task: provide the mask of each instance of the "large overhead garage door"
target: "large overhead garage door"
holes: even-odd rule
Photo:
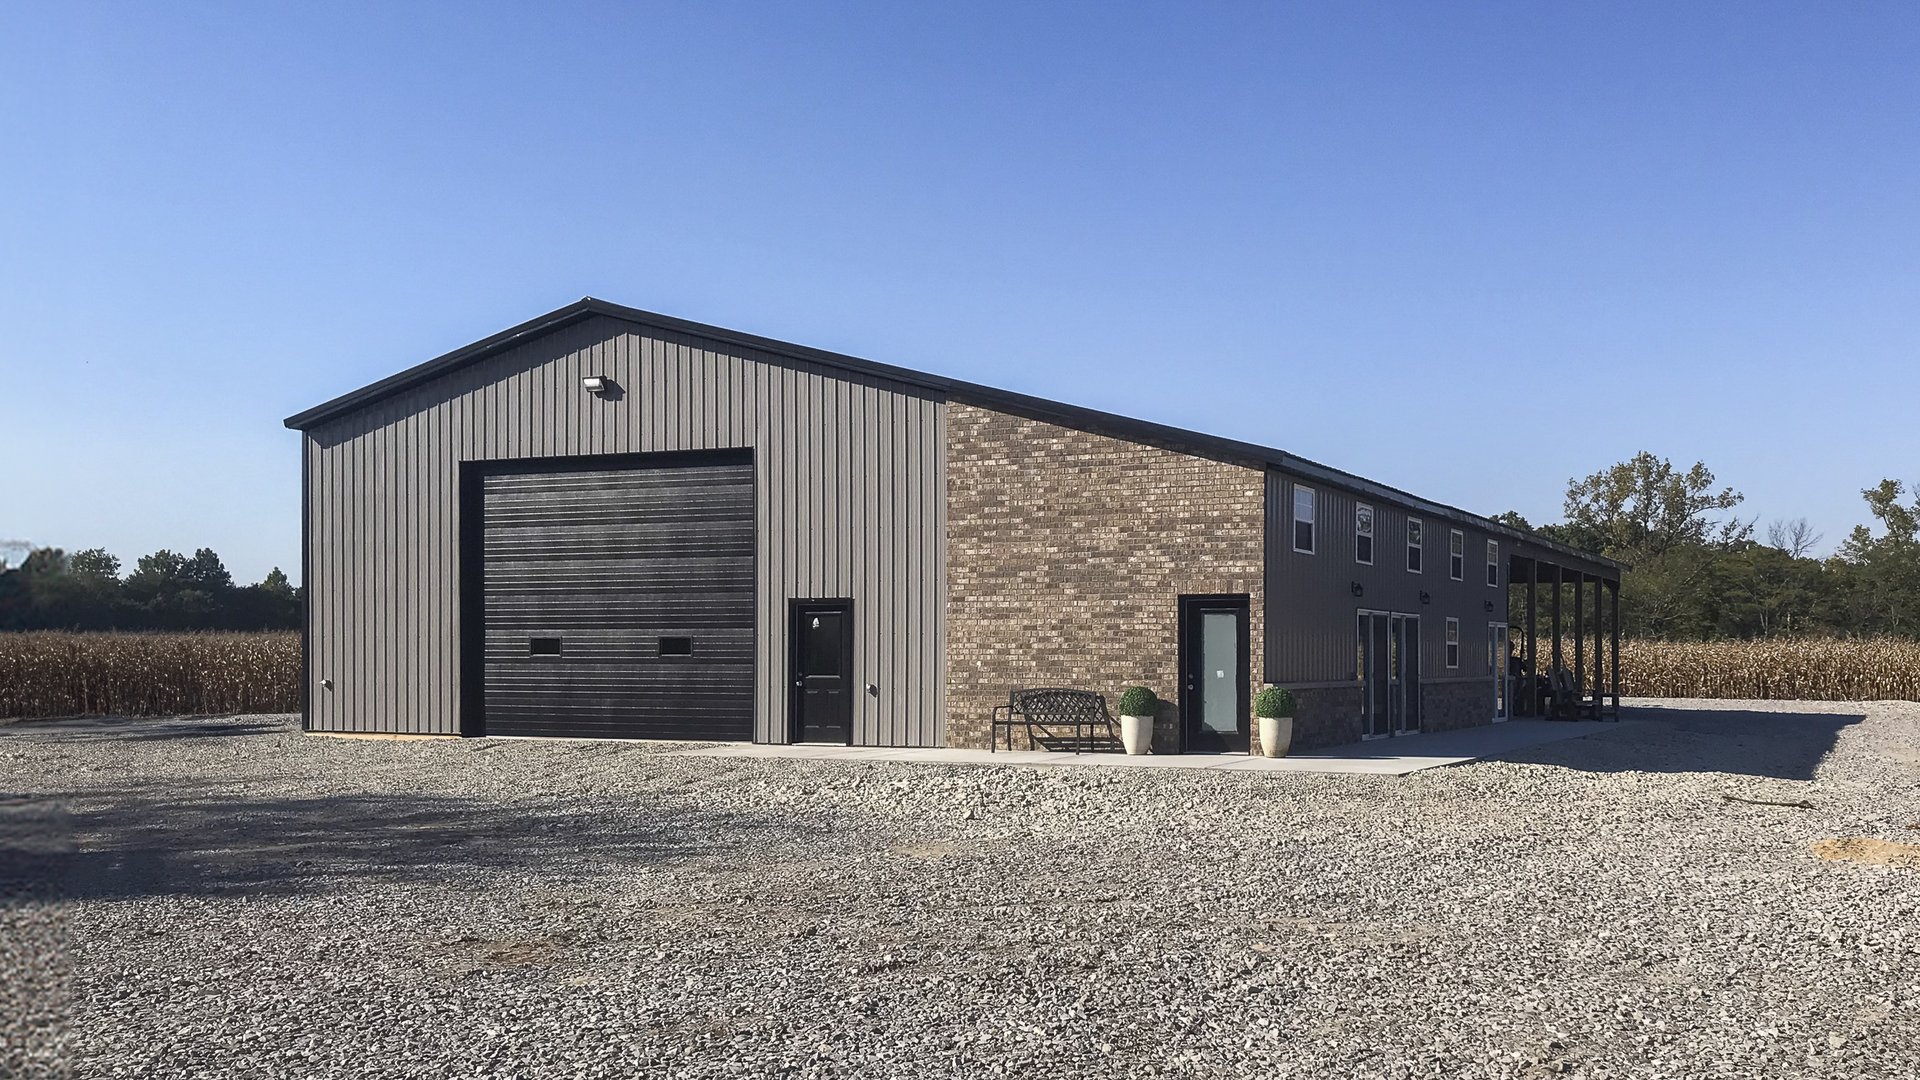
[[[488,473],[480,478],[483,631],[482,728],[489,735],[746,740],[753,735],[753,484],[750,460],[718,463]]]

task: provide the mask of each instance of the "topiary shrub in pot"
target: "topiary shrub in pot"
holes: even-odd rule
[[[1288,753],[1293,735],[1293,724],[1297,711],[1296,701],[1289,690],[1270,686],[1262,690],[1256,697],[1255,706],[1261,753],[1268,758],[1282,757]]]
[[[1120,696],[1119,705],[1122,744],[1127,754],[1136,756],[1150,753],[1154,717],[1158,707],[1158,699],[1154,692],[1142,686],[1133,686],[1125,689]]]

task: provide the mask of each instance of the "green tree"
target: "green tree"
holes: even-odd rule
[[[248,630],[298,628],[301,605],[299,591],[293,587],[284,572],[275,566],[260,583],[233,590],[226,606],[225,625],[233,629]]]
[[[1920,635],[1920,534],[1920,490],[1914,492],[1912,505],[1901,505],[1904,485],[1892,479],[1861,492],[1880,527],[1879,536],[1867,525],[1856,526],[1842,544],[1835,560],[1843,571],[1851,571],[1847,605],[1850,615],[1862,628],[1912,636]]]
[[[118,584],[121,564],[119,559],[100,548],[93,548],[75,552],[68,560],[67,571],[79,577]]]
[[[1565,528],[1580,546],[1611,555],[1629,552],[1643,557],[1661,555],[1686,547],[1726,547],[1750,537],[1753,524],[1735,517],[1717,518],[1716,514],[1736,508],[1745,498],[1729,486],[1714,491],[1715,477],[1700,461],[1684,472],[1677,471],[1670,461],[1643,450],[1631,459],[1570,483],[1564,502]]]
[[[1741,504],[1744,497],[1729,487],[1716,489],[1714,475],[1702,462],[1678,471],[1669,460],[1644,451],[1626,461],[1569,483],[1559,540],[1630,564],[1622,590],[1623,628],[1629,634],[1694,638],[1713,635],[1720,621],[1715,589],[1723,558],[1750,542],[1752,523],[1725,514]]]
[[[190,559],[166,548],[138,560],[135,571],[127,577],[125,585],[129,599],[144,610],[146,620],[151,627],[161,629],[217,628],[224,625],[221,615],[232,591],[231,576],[215,552],[202,547]]]

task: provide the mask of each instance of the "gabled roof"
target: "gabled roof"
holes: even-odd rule
[[[1269,447],[1114,414],[678,318],[588,297],[289,417],[285,426],[304,431],[576,322],[601,316],[648,328],[750,349],[775,357],[897,382],[944,398],[1140,442],[1156,444],[1256,467],[1272,467],[1362,496],[1508,538],[1567,558],[1568,564],[1620,570],[1618,562],[1439,503]]]

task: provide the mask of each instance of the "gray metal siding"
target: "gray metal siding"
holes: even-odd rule
[[[1376,499],[1359,498],[1348,492],[1272,469],[1267,472],[1266,681],[1284,685],[1319,684],[1356,680],[1356,613],[1362,609],[1398,612],[1420,616],[1423,677],[1428,680],[1485,676],[1487,623],[1506,619],[1505,565],[1499,589],[1485,584],[1485,545],[1490,535]],[[1317,492],[1315,554],[1293,551],[1293,486],[1303,483]],[[1375,547],[1373,565],[1357,563],[1355,552],[1355,504],[1373,506]],[[1417,574],[1405,569],[1408,518],[1420,518],[1424,522],[1423,571]],[[1448,562],[1448,531],[1458,526],[1465,535],[1463,580],[1451,581]],[[1460,667],[1445,668],[1444,636],[1447,617],[1461,620]],[[1361,583],[1363,596],[1352,596],[1352,583]],[[1502,543],[1503,565],[1509,552]],[[1495,611],[1484,610],[1490,599]]]
[[[766,357],[749,349],[643,330],[622,320],[596,316],[540,336],[307,431],[312,539],[312,727],[324,731],[459,733],[461,716],[459,530],[459,462],[745,447],[754,453],[756,544],[755,738],[785,742],[788,599],[851,597],[856,615],[856,685],[876,684],[879,692],[855,698],[856,742],[868,745],[941,745],[943,731],[945,571],[945,404],[922,389]],[[602,400],[581,389],[585,375],[610,377],[620,390]]]

